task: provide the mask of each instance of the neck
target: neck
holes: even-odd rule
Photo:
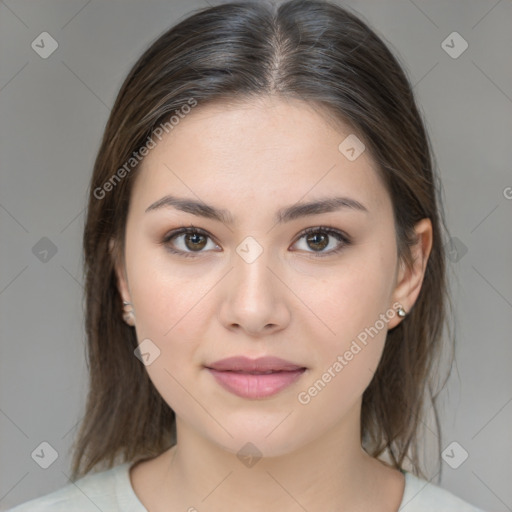
[[[283,455],[270,457],[242,457],[220,446],[177,420],[178,444],[160,456],[153,473],[160,476],[152,479],[152,511],[167,510],[172,503],[172,508],[192,511],[206,509],[212,512],[235,508],[241,512],[251,512],[262,509],[267,512],[305,509],[309,511],[335,509],[341,512],[362,509],[394,511],[398,509],[403,491],[403,480],[399,472],[389,468],[363,451],[360,444],[359,421],[353,421],[354,417],[359,418],[360,407],[354,407],[353,411],[344,419],[344,423],[325,433],[321,438]],[[384,503],[391,504],[389,509],[382,508]],[[394,480],[394,487],[389,485]]]

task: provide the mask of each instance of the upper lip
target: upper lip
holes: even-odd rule
[[[253,359],[243,356],[236,356],[219,360],[206,366],[208,368],[220,371],[260,372],[275,371],[293,371],[306,368],[283,359],[269,356]]]

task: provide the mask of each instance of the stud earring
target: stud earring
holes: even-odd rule
[[[397,311],[397,315],[402,318],[404,318],[406,315],[407,314],[405,310],[404,310],[401,305]]]
[[[125,311],[123,315],[123,319],[128,325],[133,326],[134,324],[135,317],[133,307],[131,310]],[[131,302],[128,302],[123,300],[123,307],[129,306],[133,306]]]

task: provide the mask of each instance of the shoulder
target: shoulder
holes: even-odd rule
[[[146,512],[146,510],[138,500],[130,484],[129,475],[129,462],[104,471],[87,475],[74,482],[69,483],[63,487],[46,495],[31,500],[14,507],[6,512],[73,512],[77,511],[84,512],[103,510],[107,511]]]
[[[405,486],[403,498],[398,512],[429,512],[433,511],[440,512],[484,512],[484,511],[464,501],[449,491],[416,476],[406,471],[405,476]]]

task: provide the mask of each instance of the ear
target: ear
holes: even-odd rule
[[[396,286],[393,295],[393,304],[399,303],[406,312],[410,311],[417,299],[422,285],[429,256],[431,251],[433,239],[432,225],[429,218],[424,218],[415,225],[415,230],[417,241],[414,245],[410,247],[413,260],[413,264],[411,269],[407,268],[405,264],[401,261],[398,273]],[[400,323],[401,319],[397,314],[389,322],[388,329],[391,329]],[[396,307],[392,308],[396,311]]]
[[[109,241],[109,251],[112,258],[117,279],[117,285],[120,296],[123,301],[131,302],[131,297],[128,285],[125,268],[122,256],[116,245],[117,241],[112,237]]]

